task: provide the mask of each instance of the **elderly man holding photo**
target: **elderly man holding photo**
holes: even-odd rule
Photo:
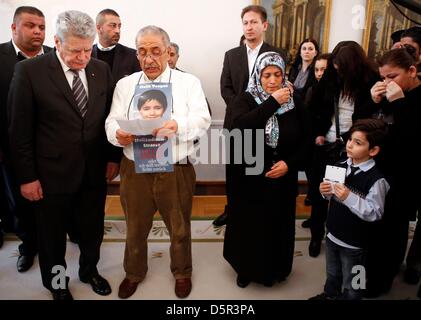
[[[127,231],[124,261],[125,278],[120,285],[118,294],[120,298],[127,298],[134,294],[139,283],[143,281],[148,270],[147,257],[147,240],[155,213],[158,209],[170,234],[171,271],[175,279],[175,295],[182,299],[189,295],[192,287],[191,279],[192,271],[191,238],[190,221],[195,182],[195,170],[186,158],[194,152],[194,141],[206,132],[211,120],[200,81],[193,75],[171,69],[168,65],[170,50],[170,40],[168,34],[161,28],[154,26],[147,26],[139,30],[136,39],[137,52],[142,71],[122,79],[117,83],[110,114],[106,121],[106,130],[109,141],[116,146],[123,147],[124,155],[120,167],[121,184],[120,195],[127,222]],[[149,84],[163,83],[170,84],[172,88],[171,115],[171,120],[164,122],[163,127],[156,131],[168,137],[172,136],[173,172],[135,174],[133,147],[134,136],[120,128],[117,120],[129,119],[131,109],[135,108],[133,98],[137,85]]]

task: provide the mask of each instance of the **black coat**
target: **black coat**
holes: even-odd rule
[[[325,136],[332,125],[332,118],[334,115],[334,100],[339,98],[340,91],[332,78],[324,75],[314,88],[313,94],[309,103],[309,108],[312,118],[313,137]],[[360,92],[355,99],[354,104],[354,111],[352,117],[352,121],[354,122],[359,119],[371,118],[377,109],[371,98],[370,90],[375,83],[380,80],[380,79],[377,73],[373,72],[370,76],[368,81],[365,86],[365,89]],[[343,136],[345,142],[348,137],[347,133],[346,132]]]
[[[9,89],[16,63],[20,62],[19,61],[14,47],[12,41],[0,44],[0,64],[1,68],[0,77],[0,149],[8,156],[9,152],[8,141],[8,134],[7,130],[8,128],[7,101]],[[49,47],[43,46],[44,53],[47,53],[52,49]]]
[[[140,65],[139,61],[136,56],[136,50],[133,49],[120,44],[116,44],[113,63],[112,71],[112,75],[115,82],[117,82],[122,78],[136,72],[141,71]],[[95,44],[92,51],[92,57],[97,59],[98,48]]]
[[[277,147],[273,149],[265,144],[263,139],[256,143],[256,134],[249,141],[243,141],[243,151],[248,144],[248,150],[256,150],[257,143],[264,144],[264,159],[259,158],[264,171],[258,175],[246,175],[245,169],[256,165],[247,165],[244,157],[242,164],[232,164],[232,178],[230,206],[224,244],[224,256],[237,273],[253,281],[264,283],[283,279],[291,272],[294,248],[295,220],[295,211],[298,181],[298,171],[308,156],[308,148],[310,144],[310,135],[307,116],[305,110],[299,100],[294,98],[296,108],[282,115],[277,116],[279,125],[279,139]],[[274,98],[270,97],[258,107],[250,93],[242,93],[228,107],[232,120],[231,129],[247,130],[264,129],[267,121],[280,106]],[[264,174],[269,171],[272,165],[283,159],[287,164],[289,169],[286,175],[276,179],[266,178]],[[231,150],[239,151],[234,149],[236,145],[231,144]]]
[[[68,82],[55,52],[53,51],[48,54],[29,60],[23,61],[17,64],[10,90],[8,107],[11,112],[10,138],[12,155],[19,184],[28,183],[39,179],[45,193],[56,193],[63,194],[76,192],[82,183],[93,185],[105,184],[105,170],[107,161],[119,162],[120,150],[110,145],[107,141],[104,126],[105,120],[109,112],[113,91],[113,83],[111,73],[107,64],[92,58],[85,70],[88,83],[88,109],[86,115],[82,118]]]

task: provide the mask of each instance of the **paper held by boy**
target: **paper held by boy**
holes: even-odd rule
[[[323,180],[331,183],[332,187],[332,191],[335,183],[340,183],[344,184],[346,175],[346,168],[329,165],[326,166],[325,176]]]

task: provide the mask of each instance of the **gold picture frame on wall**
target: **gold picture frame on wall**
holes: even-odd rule
[[[290,62],[295,58],[300,44],[305,38],[312,38],[317,41],[322,52],[328,52],[331,5],[331,0],[254,0],[253,4],[264,6],[268,14],[268,19],[269,25],[265,37],[265,41],[272,45],[283,49],[288,52],[288,57]]]
[[[417,21],[421,21],[421,15],[414,13],[404,7],[397,5],[401,12],[388,0],[367,0],[365,29],[363,35],[363,47],[366,51],[369,57],[375,59],[382,55],[392,47],[392,43],[391,34],[396,31],[403,29],[407,29],[415,25],[415,24],[405,17],[402,13],[413,20]],[[421,0],[415,0],[420,4],[421,4]]]

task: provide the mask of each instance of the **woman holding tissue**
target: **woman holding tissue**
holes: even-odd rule
[[[399,272],[401,264],[404,258],[408,239],[408,230],[410,215],[416,212],[417,202],[421,195],[420,183],[412,183],[420,181],[421,173],[419,162],[419,158],[412,153],[416,144],[420,142],[421,134],[419,122],[421,118],[420,110],[421,92],[421,80],[417,77],[416,60],[412,48],[401,48],[392,50],[384,54],[379,60],[379,71],[383,80],[376,83],[371,90],[372,99],[377,104],[379,111],[376,117],[383,118],[389,125],[389,134],[383,155],[378,162],[380,168],[385,174],[391,188],[387,198],[384,218],[382,222],[379,235],[374,239],[373,248],[368,256],[369,262],[367,270],[368,281],[366,297],[375,297],[389,290],[395,275]]]
[[[241,139],[231,139],[231,160],[237,159],[233,165],[232,201],[226,229],[224,244],[224,256],[237,273],[237,285],[243,289],[251,282],[257,282],[269,287],[277,281],[283,280],[291,273],[294,251],[295,229],[295,209],[298,190],[298,170],[302,167],[307,155],[310,138],[308,122],[302,103],[292,93],[285,80],[285,64],[281,56],[274,52],[265,52],[257,58],[254,71],[250,78],[247,90],[238,96],[228,107],[227,112],[231,121],[229,128],[234,136],[241,132]],[[247,153],[257,156],[252,165]]]

